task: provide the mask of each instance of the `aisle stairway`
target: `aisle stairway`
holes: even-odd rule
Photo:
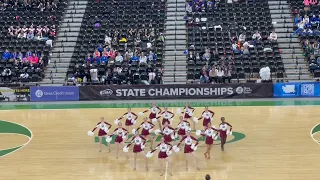
[[[164,75],[163,80],[164,84],[186,84],[186,57],[183,53],[186,48],[186,27],[184,18],[185,12],[185,0],[167,0],[167,17],[165,27],[166,25],[166,42],[164,64]]]
[[[282,49],[282,57],[284,65],[286,72],[286,78],[289,82],[304,81],[311,81],[312,79],[308,70],[308,66],[304,60],[303,51],[299,42],[300,42],[297,36],[290,38],[290,34],[292,33],[294,24],[293,18],[290,11],[290,5],[284,0],[279,1],[277,0],[268,1],[268,2],[272,20],[274,23],[274,28],[278,36],[278,44],[280,49]]]
[[[65,83],[66,75],[68,68],[77,40],[79,34],[80,28],[87,4],[87,0],[80,0],[78,1],[70,0],[67,9],[66,7],[65,13],[57,34],[57,38],[54,44],[51,56],[51,60],[49,64],[45,73],[45,77],[41,84],[52,85],[61,85]]]

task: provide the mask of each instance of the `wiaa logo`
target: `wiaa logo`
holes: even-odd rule
[[[252,93],[252,89],[249,87],[244,87],[238,86],[240,87],[237,87],[235,91],[236,91],[237,94],[251,94]]]
[[[100,91],[100,95],[103,96],[109,96],[113,94],[113,90],[111,89],[107,89]]]
[[[43,91],[41,90],[36,90],[35,95],[36,97],[41,98],[43,95]]]

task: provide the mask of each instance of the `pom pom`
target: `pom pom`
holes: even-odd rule
[[[153,118],[152,121],[154,123],[158,121],[156,118]]]
[[[147,158],[151,158],[153,156],[153,152],[152,154],[150,150],[149,152],[147,152],[146,156]]]
[[[166,153],[169,157],[172,153],[172,151],[167,151]]]
[[[107,136],[106,138],[106,142],[110,143],[112,139],[112,137],[111,136]]]
[[[201,130],[196,130],[196,135],[199,136],[201,135]]]
[[[198,123],[198,118],[194,117],[193,120],[195,123]]]
[[[159,129],[156,129],[154,132],[157,136],[160,132],[161,134],[161,130]]]
[[[123,149],[123,152],[128,152],[129,151],[129,147],[125,146]]]
[[[181,114],[181,109],[179,108],[177,108],[176,111],[177,114]]]
[[[136,120],[132,119],[131,122],[133,124],[137,123],[136,122]]]
[[[230,131],[229,134],[232,135],[232,131]]]
[[[108,130],[110,129],[106,128],[103,130],[107,133],[110,131]]]
[[[141,115],[145,114],[142,112],[137,113],[140,115]]]
[[[174,144],[173,149],[175,152],[179,152],[180,150],[179,146],[178,148],[176,144],[175,146]]]
[[[194,152],[197,148],[198,147],[194,145],[196,144],[192,144],[191,147],[192,150],[193,148]]]
[[[192,117],[193,116],[193,112],[189,112],[188,115]]]
[[[171,139],[174,140],[175,140],[175,136],[173,132],[171,135]]]
[[[217,134],[214,138],[214,140],[217,140],[218,139],[218,135]]]
[[[144,144],[141,144],[141,148],[142,150],[146,147],[145,146]]]
[[[124,136],[122,136],[122,139],[126,139],[127,138],[124,134]]]
[[[118,125],[120,121],[117,119],[113,121],[115,122],[114,123],[117,125]]]
[[[132,134],[136,134],[136,129],[132,129]]]
[[[230,134],[230,131],[228,129],[226,134]]]
[[[88,131],[87,135],[88,133],[88,136],[93,136],[95,134],[91,131]]]

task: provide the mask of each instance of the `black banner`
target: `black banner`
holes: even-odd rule
[[[18,101],[30,101],[30,88],[28,87],[0,87],[0,101],[11,101],[15,102]]]
[[[148,85],[126,86],[109,85],[89,86],[80,86],[80,100],[117,100],[140,99],[190,99],[209,98],[213,99],[222,98],[269,98],[273,97],[273,84],[267,84],[263,83],[259,84],[254,84],[247,83],[243,84],[195,84],[173,85]]]

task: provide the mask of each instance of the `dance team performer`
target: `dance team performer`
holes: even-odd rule
[[[179,152],[179,147],[183,142],[184,144],[184,153],[186,156],[186,169],[188,172],[188,161],[190,157],[193,157],[196,163],[196,166],[197,170],[200,170],[198,162],[198,159],[194,151],[197,149],[197,146],[199,142],[200,141],[191,135],[191,130],[188,130],[187,133],[187,135],[183,137],[180,141],[177,146],[174,146],[173,148],[175,152]],[[193,142],[194,141],[197,143],[193,144]]]
[[[195,109],[190,106],[188,102],[187,102],[182,112],[183,114],[183,118],[188,121],[191,119],[195,110]],[[193,122],[193,129],[197,129],[195,127],[195,123],[197,122]]]
[[[175,138],[176,133],[175,135],[175,129],[171,127],[171,125],[167,122],[165,122],[164,126],[160,134],[163,135],[164,141],[164,142],[169,143],[171,143],[174,139],[175,141],[176,136]]]
[[[203,119],[203,126],[205,130],[207,128],[207,124],[210,123],[211,123],[212,120],[215,113],[207,108],[209,107],[207,106],[206,106],[204,111],[202,112],[201,117],[196,120],[200,120]]]
[[[219,130],[220,128],[219,132],[221,141],[221,150],[224,151],[224,146],[226,142],[227,137],[227,133],[228,134],[232,135],[232,127],[229,123],[225,121],[225,117],[221,117],[221,122],[219,126]],[[228,130],[228,127],[230,127],[230,130]]]
[[[153,102],[151,108],[148,109],[138,114],[142,115],[147,112],[150,111],[149,118],[150,122],[156,123],[155,122],[157,121],[159,124],[160,130],[161,128],[161,123],[159,119],[157,119],[157,115],[161,113],[162,112],[161,108],[160,108],[154,103]]]
[[[144,157],[145,161],[145,167],[148,172],[148,163],[146,155],[144,151],[145,143],[146,143],[146,139],[140,135],[138,131],[137,130],[135,134],[132,138],[130,142],[127,146],[124,147],[124,152],[128,152],[129,148],[133,143],[134,145],[133,149],[134,157],[134,167],[133,169],[135,172],[136,168],[136,163],[137,155],[140,154]]]
[[[116,158],[117,160],[119,156],[120,144],[124,146],[125,148],[125,140],[127,139],[128,131],[127,129],[123,128],[122,129],[122,124],[120,121],[118,124],[118,127],[114,130],[113,135],[114,135],[117,137],[115,138],[116,150],[117,148],[116,153]],[[128,160],[128,156],[126,154],[126,156]]]
[[[179,118],[180,122],[178,124],[176,129],[178,132],[179,137],[180,141],[186,134],[186,131],[190,130],[190,123],[183,118],[183,116],[180,116]]]
[[[110,128],[112,127],[112,125],[104,121],[104,117],[100,117],[100,121],[93,130],[88,132],[89,137],[90,136],[93,136],[94,134],[93,132],[98,128],[99,128],[98,137],[99,135],[100,148],[99,152],[101,152],[102,151],[101,146],[103,138],[104,137],[106,137]],[[110,148],[110,143],[108,146],[109,153],[111,151]]]
[[[168,124],[171,124],[171,120],[169,119],[171,119],[175,116],[174,113],[170,112],[167,107],[165,107],[163,112],[159,114],[160,115],[156,118],[159,119],[162,115],[163,120],[162,118],[162,123],[160,124],[164,125],[167,121]],[[162,129],[161,127],[160,125],[160,129]]]
[[[170,158],[168,157],[171,155],[172,151],[171,151],[173,146],[169,143],[165,142],[164,138],[162,136],[161,141],[152,151],[148,152],[147,156],[148,158],[148,154],[151,154],[151,156],[149,155],[151,157],[153,153],[157,150],[159,150],[158,157],[158,159],[160,163],[160,176],[163,176],[164,172],[164,166],[165,168],[164,162],[166,161],[168,164],[169,173],[171,176],[173,175],[172,170],[172,162]]]
[[[214,140],[218,137],[218,134],[219,130],[214,127],[211,127],[211,123],[210,122],[207,124],[207,128],[205,129],[203,133],[201,133],[202,136],[206,136],[205,137],[206,150],[204,154],[206,159],[210,159],[210,152],[213,145]]]
[[[146,139],[149,139],[151,144],[150,148],[152,149],[153,143],[153,139],[150,134],[155,125],[151,122],[149,122],[147,117],[144,117],[143,121],[136,131],[137,131],[141,130],[139,129],[142,128],[141,135],[142,136]],[[135,132],[132,133],[135,134]]]
[[[128,111],[124,114],[118,119],[115,120],[115,124],[118,124],[120,120],[124,118],[125,116],[126,118],[125,125],[127,130],[129,131],[130,130],[129,128],[135,124],[138,117],[136,114],[131,111],[131,108],[128,108]]]

